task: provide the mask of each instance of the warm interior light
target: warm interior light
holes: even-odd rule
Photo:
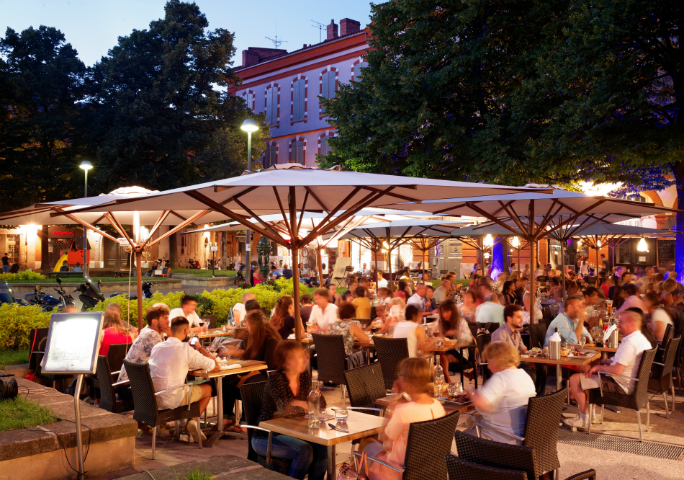
[[[520,245],[520,241],[519,237],[516,236],[512,238],[511,244],[513,247],[517,249]]]
[[[246,132],[254,132],[260,129],[258,125],[254,120],[250,119],[246,119],[241,126],[241,130],[245,131]]]
[[[141,241],[140,240],[140,216],[138,211],[135,211],[133,215],[133,240],[137,242]]]
[[[489,247],[493,246],[493,238],[491,234],[487,234],[484,238],[483,242],[484,246],[485,247]]]
[[[648,252],[648,246],[646,242],[645,238],[642,237],[639,241],[637,247],[637,251],[642,252]]]
[[[599,249],[602,247],[602,243],[601,240],[598,240],[597,245]]]

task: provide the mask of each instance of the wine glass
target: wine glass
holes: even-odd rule
[[[587,340],[585,336],[581,336],[579,339],[579,343],[582,349],[585,345]]]

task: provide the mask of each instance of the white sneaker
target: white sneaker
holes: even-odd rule
[[[192,437],[194,442],[197,442],[198,434],[201,435],[202,440],[203,442],[207,440],[207,438],[204,434],[199,428],[196,421],[194,420],[190,420],[187,424],[187,431],[189,432]]]
[[[589,428],[588,427],[588,423],[587,421],[582,419],[580,415],[577,415],[577,416],[571,419],[563,419],[564,424],[570,427],[585,429]]]

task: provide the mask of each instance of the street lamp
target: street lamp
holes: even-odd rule
[[[251,170],[251,134],[259,130],[259,125],[252,119],[245,119],[240,128],[248,134],[247,163],[247,170]],[[250,285],[253,284],[252,275],[250,250],[251,248],[251,230],[246,229],[245,240],[246,246],[246,253],[247,263],[246,267],[247,279]]]
[[[88,267],[88,250],[87,233],[87,229],[84,225],[83,230],[83,274],[84,280],[87,275]],[[87,195],[88,171],[94,167],[90,161],[85,160],[80,163],[80,168],[84,170],[85,175],[84,194],[84,198],[87,198],[88,194]]]

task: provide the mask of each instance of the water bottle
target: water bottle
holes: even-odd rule
[[[312,387],[309,393],[308,398],[308,428],[319,428],[320,406],[320,398],[321,394],[318,388],[317,381],[312,380]]]
[[[438,354],[436,357],[436,364],[434,370],[434,379],[433,383],[434,389],[434,397],[437,398],[441,397],[442,390],[444,383],[444,374],[443,369],[440,364],[440,357]]]

